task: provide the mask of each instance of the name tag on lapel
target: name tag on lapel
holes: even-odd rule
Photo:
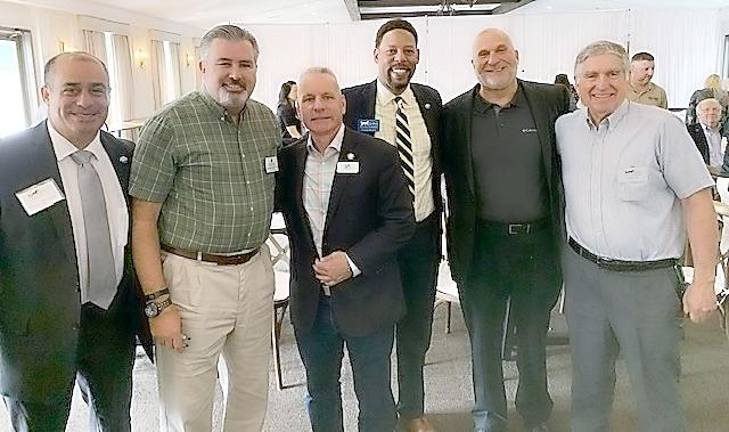
[[[26,213],[31,216],[50,207],[56,203],[65,199],[54,179],[50,178],[15,193],[16,196]]]
[[[360,169],[358,160],[351,162],[337,162],[336,173],[343,174],[355,174],[359,173],[359,169]]]
[[[265,172],[268,174],[278,172],[279,170],[277,157],[275,156],[271,156],[269,157],[265,157],[264,163],[265,167]]]
[[[358,128],[358,132],[371,133],[378,132],[380,129],[380,121],[377,119],[359,119]]]

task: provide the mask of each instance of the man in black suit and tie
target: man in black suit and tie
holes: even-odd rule
[[[59,53],[45,65],[45,84],[41,91],[49,113],[48,120],[18,135],[0,141],[0,345],[0,388],[14,431],[64,432],[71,404],[74,382],[78,385],[90,407],[89,429],[95,431],[129,431],[135,332],[151,348],[148,331],[142,332],[142,300],[135,286],[128,245],[129,221],[127,188],[133,145],[99,130],[107,116],[110,89],[107,69],[100,60],[86,53]]]
[[[474,41],[472,63],[479,81],[477,86],[445,105],[442,124],[443,162],[447,187],[449,209],[447,226],[448,254],[451,271],[458,285],[462,307],[471,342],[475,406],[472,412],[476,432],[506,432],[507,411],[500,352],[500,344],[507,301],[511,299],[510,313],[516,326],[517,362],[520,377],[516,398],[516,407],[529,431],[548,431],[547,423],[553,404],[547,389],[545,344],[551,309],[556,302],[560,286],[559,255],[561,216],[558,163],[554,144],[554,121],[569,108],[569,96],[565,87],[517,80],[518,55],[508,34],[496,29],[485,29]]]
[[[725,133],[724,129],[720,123],[722,116],[722,106],[715,98],[708,98],[699,102],[696,107],[698,122],[694,124],[687,125],[687,129],[702,156],[705,164],[715,167],[721,167],[724,160],[724,150],[722,147],[722,141],[725,137]]]
[[[283,211],[291,248],[291,316],[299,351],[307,374],[308,410],[313,432],[337,432],[343,430],[340,379],[344,343],[349,353],[359,405],[358,431],[363,432],[393,431],[396,423],[395,407],[390,386],[390,354],[392,349],[394,324],[403,315],[404,307],[399,268],[396,259],[397,250],[409,240],[414,230],[413,210],[405,179],[398,163],[396,149],[384,142],[353,131],[342,124],[345,102],[333,73],[325,68],[310,68],[299,79],[298,110],[310,134],[280,151],[280,174],[277,180],[277,207]]]
[[[375,81],[343,90],[348,106],[343,122],[352,128],[385,140],[397,148],[413,202],[416,222],[416,232],[410,241],[398,254],[406,306],[406,313],[397,324],[396,329],[399,396],[398,409],[401,427],[408,432],[433,432],[433,427],[424,416],[424,390],[423,367],[430,342],[438,267],[441,259],[441,222],[442,202],[440,190],[441,173],[438,144],[438,126],[442,103],[439,93],[431,87],[410,82],[419,61],[416,30],[408,21],[396,19],[384,23],[377,32],[374,53],[374,59],[378,66],[378,76]]]

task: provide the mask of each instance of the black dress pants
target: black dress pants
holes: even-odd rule
[[[423,371],[426,354],[431,340],[432,326],[438,267],[441,259],[441,251],[438,249],[440,214],[436,212],[417,224],[415,233],[407,245],[400,250],[398,257],[406,306],[406,313],[396,326],[397,375],[399,392],[398,411],[400,417],[408,420],[424,415],[424,382]]]
[[[516,407],[528,428],[549,419],[553,403],[548,393],[546,371],[546,339],[551,310],[556,303],[559,291],[558,270],[559,260],[553,233],[548,224],[535,231],[510,234],[503,224],[482,223],[477,226],[473,260],[470,275],[464,286],[459,286],[462,308],[471,343],[475,405],[472,412],[476,431],[500,432],[506,430],[507,409],[503,379],[501,345],[507,300],[511,299],[510,313],[516,329],[517,363],[519,382],[516,397]]]
[[[82,306],[77,354],[75,379],[90,409],[89,424],[89,431],[110,432],[127,432],[131,430],[130,421],[130,412],[132,385],[132,372],[134,357],[134,338],[128,316],[120,310],[122,306],[117,298],[107,312],[90,303]],[[8,410],[13,430],[17,432],[61,432],[65,431],[73,393],[74,379],[54,392],[58,396],[49,401],[28,401],[7,397],[3,398]],[[52,361],[50,358],[38,361]]]

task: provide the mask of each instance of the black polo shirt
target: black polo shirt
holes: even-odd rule
[[[472,117],[471,146],[479,218],[487,221],[507,223],[523,223],[536,221],[546,216],[548,211],[548,187],[544,172],[541,147],[531,111],[520,85],[512,101],[503,107],[489,103],[478,94],[474,98]]]

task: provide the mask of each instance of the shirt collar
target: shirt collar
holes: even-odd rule
[[[633,104],[626,98],[618,107],[615,111],[603,119],[600,124],[605,123],[608,127],[613,128],[623,119],[628,112],[630,107]],[[589,115],[589,109],[586,107],[581,109],[582,115],[583,115],[588,126],[591,129],[599,127],[601,125],[594,125]]]
[[[46,123],[53,148],[57,161],[61,161],[79,150],[79,149],[57,131],[49,119]],[[100,134],[98,131],[94,138],[84,150],[92,153],[96,157],[97,161],[105,151],[100,141]]]
[[[329,148],[334,149],[337,153],[341,152],[341,148],[343,143],[344,131],[345,127],[341,123],[339,129],[330,143],[326,148],[324,153],[326,153]],[[311,134],[309,134],[306,145],[308,153],[312,154],[319,154],[319,153],[315,146],[312,139]]]
[[[413,106],[416,102],[414,95],[411,88],[409,84],[407,86],[405,90],[399,95],[394,94],[383,84],[382,84],[378,78],[377,83],[377,90],[376,97],[381,106],[386,106],[391,103],[394,103],[394,99],[398,96],[402,98],[406,106]]]
[[[702,129],[708,133],[719,133],[720,129],[720,127],[718,124],[716,128],[712,128],[700,122]]]
[[[518,82],[517,90],[510,101],[506,105],[502,107],[485,100],[480,94],[481,93],[477,91],[475,95],[475,101],[474,106],[479,112],[484,113],[489,110],[497,106],[499,110],[506,109],[517,106],[516,107],[524,105],[525,100],[521,82]]]

